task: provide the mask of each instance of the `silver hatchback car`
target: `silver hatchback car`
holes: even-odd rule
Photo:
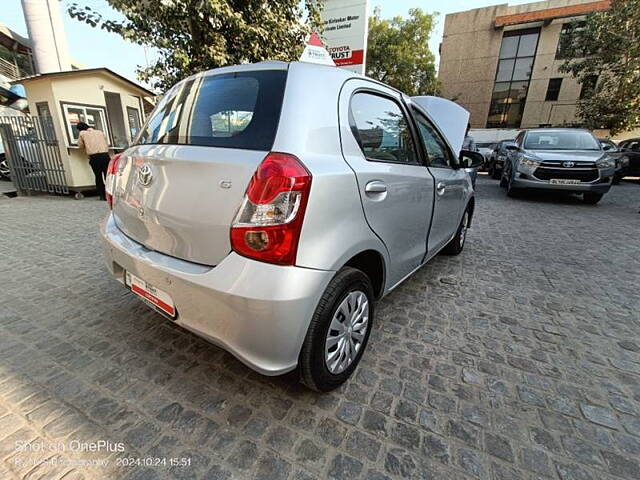
[[[448,100],[432,97],[410,98],[383,84],[341,69],[302,63],[269,62],[222,68],[192,76],[173,87],[158,104],[132,146],[110,164],[107,185],[112,212],[101,227],[108,267],[116,279],[172,321],[224,348],[253,369],[265,375],[279,375],[298,368],[303,384],[323,392],[338,387],[352,374],[366,347],[374,316],[374,304],[440,251],[461,253],[474,210],[473,188],[464,167],[478,167],[483,159],[475,152],[460,152],[469,113]]]

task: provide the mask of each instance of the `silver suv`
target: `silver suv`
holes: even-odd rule
[[[112,212],[101,228],[108,266],[115,278],[172,321],[223,347],[253,369],[265,375],[278,375],[299,368],[301,380],[311,388],[327,392],[343,383],[354,370],[365,349],[374,317],[374,301],[383,297],[437,253],[459,254],[474,211],[473,188],[464,167],[479,167],[483,158],[475,152],[460,152],[469,113],[448,100],[431,97],[410,98],[385,85],[341,69],[301,63],[269,62],[218,69],[193,76],[177,84],[162,98],[131,148],[110,163],[107,184]]]
[[[501,186],[506,188],[508,196],[514,196],[524,189],[557,190],[583,194],[583,201],[588,204],[596,204],[611,187],[615,171],[615,159],[604,150],[600,142],[588,130],[564,128],[538,129],[525,130],[519,133],[514,143],[505,145],[508,152],[502,172]]]

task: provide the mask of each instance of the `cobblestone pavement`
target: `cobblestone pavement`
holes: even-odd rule
[[[495,181],[479,179],[477,216],[462,256],[437,258],[380,303],[370,346],[354,378],[341,391],[320,395],[301,388],[293,375],[271,380],[254,373],[223,351],[186,332],[146,308],[106,274],[97,237],[97,222],[106,214],[106,205],[91,198],[81,201],[48,197],[0,199],[0,478],[81,479],[226,478],[296,479],[325,478],[586,479],[640,478],[640,198],[640,185],[627,183],[613,189],[598,206],[585,206],[578,199],[544,196],[508,199]],[[122,457],[166,459],[167,466],[128,467],[116,464]],[[122,441],[126,452],[77,452],[98,440],[108,441],[112,450]],[[83,465],[77,462],[107,460],[108,465]],[[189,458],[190,466],[182,467],[172,459]],[[31,451],[22,451],[26,441],[33,441]],[[34,460],[49,460],[34,467]]]

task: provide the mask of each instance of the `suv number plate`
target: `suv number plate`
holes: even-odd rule
[[[568,179],[551,179],[549,184],[561,184],[559,185],[567,184],[571,185],[576,184],[581,184],[580,180]]]

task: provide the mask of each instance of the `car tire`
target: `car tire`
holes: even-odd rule
[[[494,165],[493,170],[491,176],[492,179],[497,180],[501,179],[502,174],[502,170],[498,170]]]
[[[513,184],[513,176],[510,170],[508,174],[508,178],[506,181],[507,185],[506,183],[507,196],[511,198],[516,198],[520,195],[520,190],[514,187]],[[503,177],[504,179],[504,175],[503,173]]]
[[[620,184],[622,177],[619,173],[615,173],[612,179],[612,183],[613,185],[617,185]]]
[[[344,267],[333,277],[318,303],[306,335],[299,358],[300,381],[311,389],[321,392],[331,391],[342,385],[351,375],[359,363],[368,342],[374,315],[374,297],[371,279],[361,271],[350,267]],[[355,357],[348,361],[348,353],[352,345],[356,350]],[[358,324],[362,325],[360,329],[352,328]],[[366,308],[360,314],[357,314],[361,308]],[[356,339],[355,331],[361,339]],[[351,339],[347,343],[344,338]],[[343,325],[346,330],[341,331]]]
[[[604,194],[600,193],[584,193],[583,196],[583,201],[585,204],[594,205],[598,203],[602,198]]]
[[[503,167],[500,178],[500,187],[505,188],[507,188],[509,182],[507,178],[506,177],[506,167]]]
[[[461,220],[460,224],[453,239],[443,248],[442,252],[447,255],[457,255],[461,253],[463,249],[466,240],[466,236],[469,225],[469,217],[470,219],[469,209],[467,208],[464,213]]]

